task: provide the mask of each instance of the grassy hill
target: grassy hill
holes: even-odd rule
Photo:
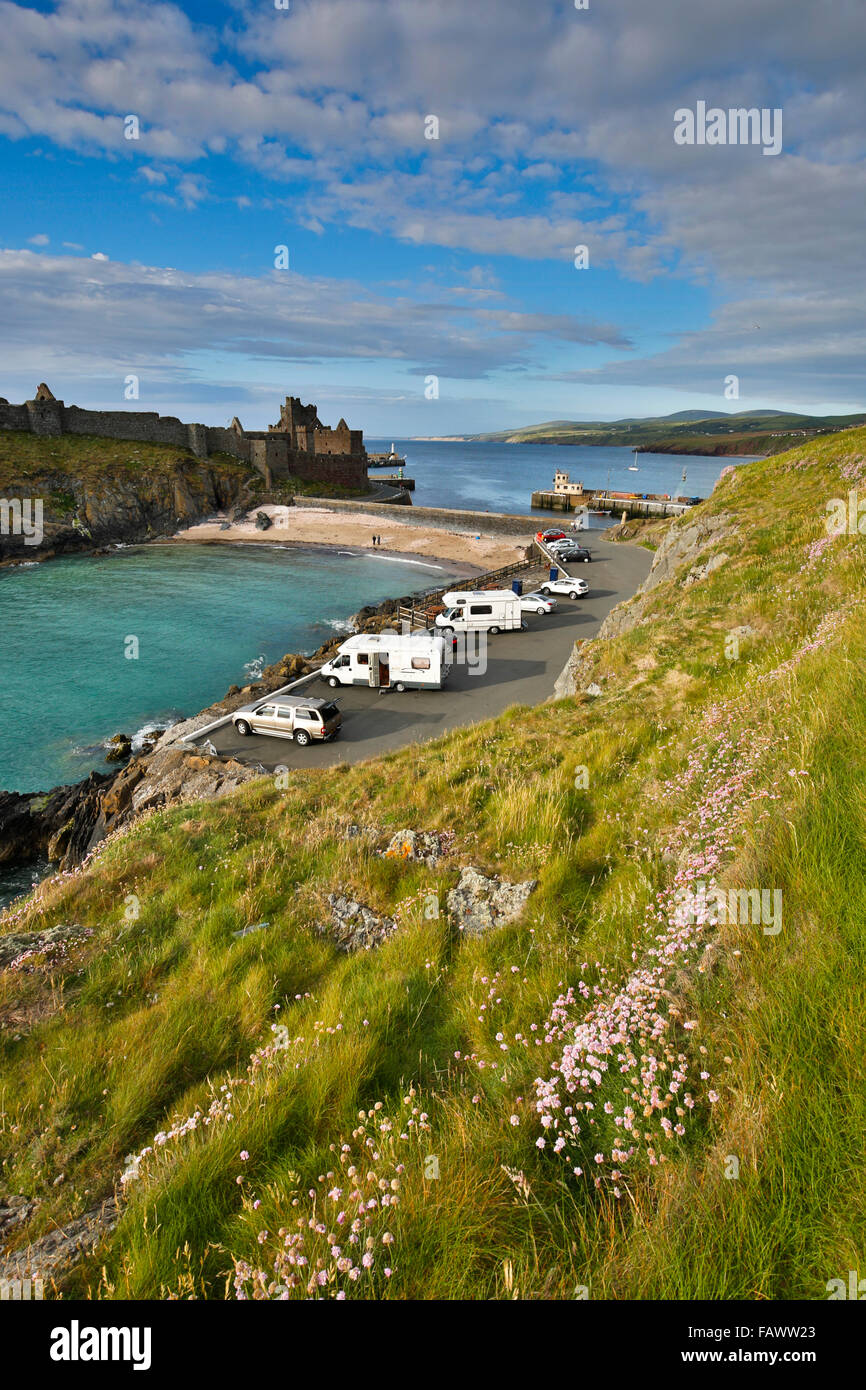
[[[17,1243],[70,1221],[126,1182],[119,1226],[63,1287],[98,1297],[272,1296],[374,1298],[597,1298],[826,1299],[826,1281],[862,1267],[866,1238],[864,1038],[866,762],[864,538],[825,536],[825,504],[866,480],[866,429],[726,473],[707,502],[672,528],[671,573],[618,615],[620,634],[594,644],[585,656],[601,695],[576,694],[359,765],[261,779],[223,802],[156,813],[2,921],[15,931],[75,923],[79,937],[0,973],[2,1190],[40,1199]],[[461,865],[537,885],[519,919],[475,938],[453,931],[444,904]],[[347,956],[319,926],[329,921],[328,893],[347,894],[398,923],[384,944]],[[767,893],[771,916],[711,923],[688,908],[701,886]],[[375,853],[401,827],[440,832],[447,852],[434,866]]]
[[[865,415],[823,417],[768,410],[735,413],[689,410],[662,417],[628,418],[612,422],[555,420],[521,429],[474,436],[478,440],[494,442],[602,445],[636,448],[643,451],[713,455],[767,455],[784,451],[809,439],[866,424]]]

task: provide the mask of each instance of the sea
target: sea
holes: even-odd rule
[[[107,771],[105,741],[120,731],[140,740],[147,731],[190,716],[223,696],[231,684],[245,685],[286,652],[310,653],[336,633],[351,631],[347,619],[363,604],[433,586],[449,572],[432,564],[266,543],[225,546],[186,544],[120,547],[104,557],[72,556],[0,571],[0,790],[41,791],[86,777],[91,770]]]
[[[248,684],[270,663],[289,652],[311,653],[332,634],[350,630],[347,620],[361,605],[430,588],[447,572],[431,563],[379,555],[268,543],[225,546],[186,544],[118,547],[104,557],[72,556],[0,570],[0,790],[41,792],[111,768],[105,761],[108,739],[122,731],[139,743],[146,733],[192,715],[222,697],[230,685]],[[628,449],[389,440],[368,442],[371,451],[395,446],[407,458],[406,475],[416,478],[415,504],[556,518],[556,513],[531,513],[530,492],[551,485],[554,467],[563,467],[586,484],[630,491],[680,492],[685,469],[688,494],[708,496],[723,466],[737,460],[638,454],[638,474],[630,473]],[[42,864],[0,873],[0,907],[45,873]]]
[[[554,470],[564,469],[573,481],[582,481],[585,487],[633,492],[708,497],[724,466],[750,461],[745,458],[639,453],[623,447],[459,442],[410,439],[365,439],[368,452],[388,452],[393,442],[397,453],[406,458],[404,474],[417,482],[412,498],[414,505],[509,513],[558,520],[563,514],[531,509],[531,494],[535,491],[552,490]],[[613,523],[607,518],[589,517],[590,529],[605,528]],[[370,476],[375,478],[391,471],[373,469]]]

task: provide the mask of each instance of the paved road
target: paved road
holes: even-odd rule
[[[230,722],[207,735],[219,751],[267,766],[316,767],[361,760],[415,742],[435,738],[447,730],[489,718],[516,704],[537,704],[548,698],[577,638],[593,637],[610,609],[633,593],[649,572],[652,556],[645,548],[593,540],[593,563],[572,568],[590,584],[588,596],[575,602],[560,595],[557,610],[549,616],[526,615],[529,627],[525,632],[502,633],[488,639],[486,672],[474,673],[464,663],[455,667],[444,690],[381,692],[358,685],[333,692],[318,678],[299,688],[319,697],[335,695],[343,714],[342,730],[334,742],[299,748],[290,740],[260,735],[240,737]]]

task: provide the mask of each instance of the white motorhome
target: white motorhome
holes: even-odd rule
[[[356,684],[399,691],[422,688],[441,688],[449,676],[453,662],[453,643],[442,636],[425,631],[403,634],[391,630],[380,633],[354,635],[340,645],[336,656],[322,666],[319,674],[333,687]]]
[[[443,629],[456,631],[483,630],[494,634],[501,631],[519,630],[525,626],[519,597],[510,589],[494,590],[452,591],[444,593],[442,601],[446,610],[435,618],[435,624]]]

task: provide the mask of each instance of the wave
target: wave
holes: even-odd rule
[[[140,752],[144,744],[151,741],[154,735],[167,730],[182,720],[184,716],[178,713],[172,713],[149,719],[134,733],[131,739],[132,753]],[[69,751],[73,757],[93,759],[101,752],[108,751],[114,746],[112,742],[113,735],[102,738],[99,742],[92,744],[74,744]]]
[[[439,571],[446,570],[445,566],[429,562],[407,559],[401,556],[389,556],[376,554],[371,557],[381,561],[401,564],[418,566]]]
[[[439,571],[443,570],[447,567],[430,562],[408,559],[403,556],[390,556],[371,551],[358,552],[346,550],[338,550],[337,554],[350,556],[354,558],[368,558],[386,562],[418,566]]]
[[[138,752],[146,742],[151,741],[154,734],[160,731],[165,731],[180,722],[181,716],[177,715],[170,715],[161,719],[151,720],[140,727],[132,737],[131,745],[133,752]]]
[[[258,680],[261,676],[266,664],[266,656],[260,655],[244,664],[243,670],[248,679],[248,682]]]

